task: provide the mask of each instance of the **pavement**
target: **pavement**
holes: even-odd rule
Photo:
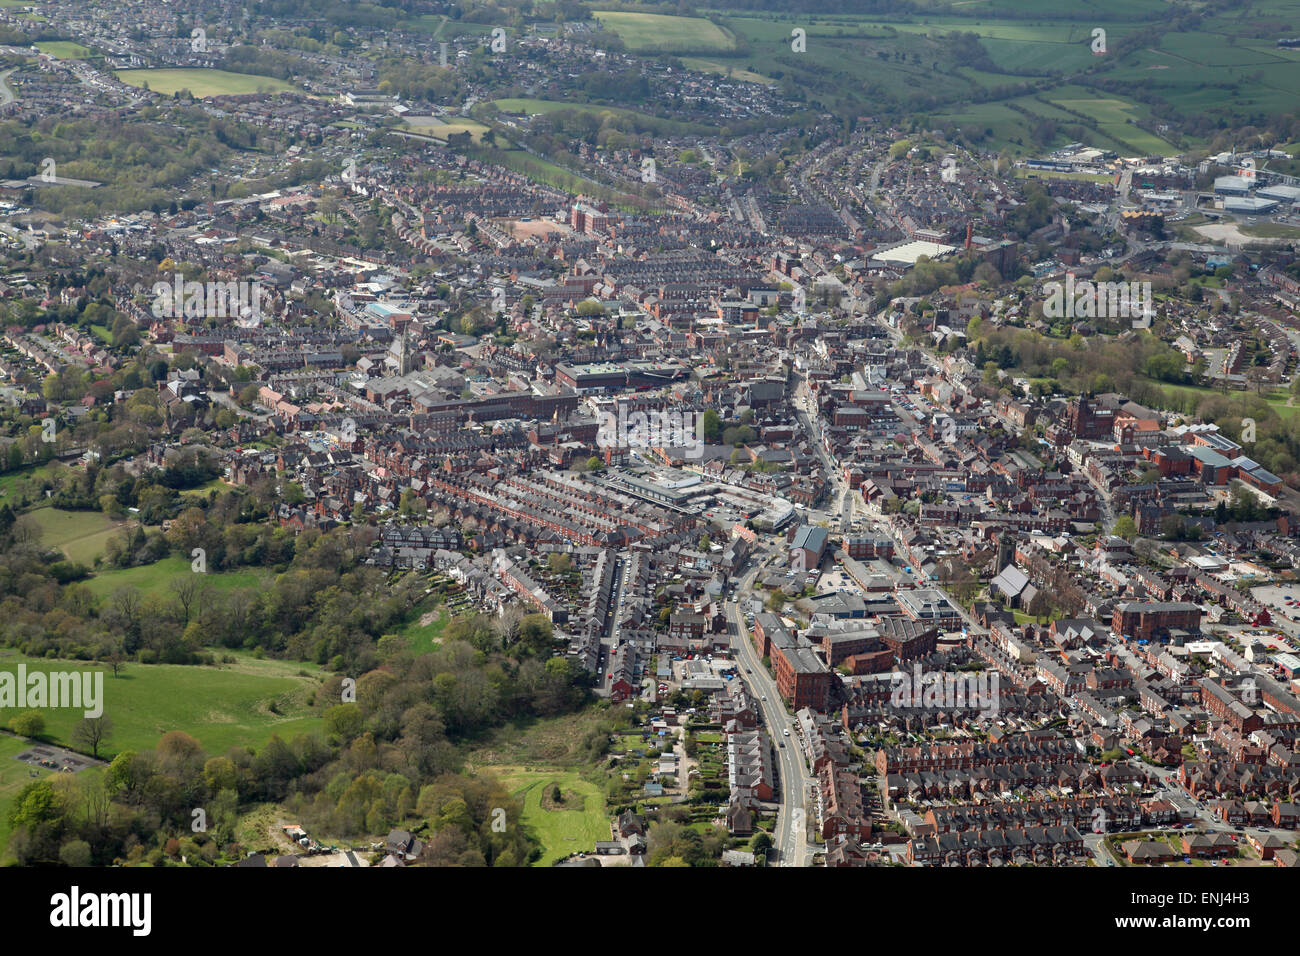
[[[810,854],[806,839],[806,819],[805,797],[813,779],[806,769],[796,735],[797,731],[792,717],[785,708],[773,679],[763,667],[737,604],[734,600],[727,602],[727,614],[737,630],[732,647],[741,668],[741,676],[755,699],[765,727],[773,741],[780,799],[776,828],[772,837],[778,866],[809,866]],[[736,595],[749,595],[765,554],[761,554],[750,561],[754,565],[742,578],[737,588]],[[792,734],[787,738],[781,731],[789,729]]]

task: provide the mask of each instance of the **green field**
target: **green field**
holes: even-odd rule
[[[606,201],[620,208],[630,208],[630,203],[634,198],[568,170],[556,164],[520,149],[504,149],[485,146],[474,149],[470,155],[479,160],[503,166],[537,182],[563,189],[575,194],[583,194]]]
[[[222,478],[218,477],[193,488],[187,489],[180,492],[181,497],[192,496],[196,496],[207,498],[210,492],[214,490],[221,492],[233,490],[237,487],[229,483]]]
[[[568,110],[587,113],[599,118],[614,117],[631,121],[639,131],[671,136],[695,133],[713,133],[714,129],[706,125],[656,116],[635,110],[596,104],[528,98],[503,98],[492,101],[491,105],[504,113],[538,115]]]
[[[682,57],[682,63],[689,69],[704,72],[720,74],[736,81],[752,82],[767,85],[772,85],[776,82],[770,78],[753,71],[718,61],[695,57]]]
[[[45,464],[28,466],[0,475],[0,497],[13,497],[18,486],[31,480],[41,480],[49,476],[53,467],[63,467],[56,465]],[[11,503],[11,507],[17,509],[17,505]]]
[[[567,110],[571,110],[595,113],[607,112],[613,115],[644,115],[628,109],[601,106],[594,104],[548,100],[532,98],[503,98],[492,101],[492,105],[502,112],[519,114],[538,115]]]
[[[447,122],[437,121],[430,123],[416,123],[408,122],[404,124],[411,132],[445,142],[450,135],[465,132],[469,132],[474,143],[481,142],[483,134],[488,131],[488,127],[474,120],[461,118],[456,118]]]
[[[556,769],[542,769],[513,766],[494,766],[484,769],[500,778],[509,791],[523,801],[523,822],[542,842],[543,854],[536,866],[548,866],[572,853],[594,850],[596,842],[609,840],[611,835],[609,819],[605,811],[603,794],[595,785],[581,778],[576,772]],[[576,794],[582,798],[583,808],[549,810],[542,807],[542,799],[557,783],[563,792]]]
[[[1016,168],[1015,172],[1016,178],[1056,179],[1093,182],[1100,183],[1113,183],[1113,177],[1108,175],[1085,173],[1063,172],[1035,169]]]
[[[416,654],[429,654],[440,641],[442,634],[450,620],[448,613],[444,608],[431,623],[424,625],[419,624],[418,619],[400,629],[398,633],[410,642],[411,650]]]
[[[1098,123],[1089,144],[1129,155],[1168,155],[1206,144],[1173,132],[1145,131],[1136,124],[1151,119],[1150,108],[1168,109],[1176,129],[1178,113],[1218,115],[1227,127],[1295,108],[1295,90],[1300,88],[1300,51],[1276,47],[1276,37],[1291,34],[1300,22],[1299,0],[1248,0],[1239,8],[1197,8],[1203,19],[1171,21],[1170,5],[1162,0],[1093,0],[1070,10],[1044,0],[960,0],[949,7],[880,14],[702,10],[737,40],[733,50],[697,54],[705,63],[690,65],[713,70],[732,68],[771,77],[799,90],[809,102],[839,110],[870,103],[873,114],[923,113],[968,129],[978,123],[977,144],[1025,155],[1080,137],[1065,131],[1044,144],[1031,141],[1032,118],[997,113],[1003,98],[973,102],[971,96],[1004,87],[1011,96],[1023,97],[1023,87],[1075,109]],[[985,58],[965,47],[957,57],[946,39],[954,33],[976,36]],[[792,55],[790,33],[796,27],[807,31],[807,53]],[[1092,31],[1099,26],[1106,31],[1107,53],[1093,55]],[[1042,103],[1029,112],[1072,126]]]
[[[703,18],[628,12],[593,11],[593,15],[605,29],[616,34],[631,52],[686,52],[699,53],[731,51],[736,47],[733,38],[712,22]]]
[[[180,90],[188,90],[196,97],[251,94],[261,92],[273,92],[296,91],[298,87],[276,78],[230,72],[216,69],[194,68],[178,68],[174,69],[137,69],[116,71],[117,78],[125,84],[140,87],[146,86],[152,91],[169,95]]]
[[[1099,97],[1087,91],[1079,90],[1089,95],[1078,98],[1059,95],[1049,96],[1050,101],[1063,107],[1086,115],[1098,123],[1099,130],[1129,144],[1141,153],[1168,156],[1178,152],[1174,146],[1133,124],[1147,114],[1145,108],[1121,99]]]
[[[262,747],[274,733],[285,739],[323,727],[319,715],[309,705],[322,673],[314,664],[256,659],[250,655],[237,655],[237,663],[214,666],[148,665],[128,663],[116,678],[109,667],[85,662],[27,658],[13,651],[0,652],[0,669],[15,673],[20,661],[31,671],[103,672],[103,712],[112,720],[113,732],[100,749],[100,757],[110,757],[121,751],[154,748],[163,734],[179,729],[199,740],[209,755],[220,755],[232,747]],[[68,746],[73,727],[84,716],[82,710],[45,708],[46,734],[55,743]],[[0,724],[6,725],[19,712],[16,708],[0,708]]]
[[[37,779],[53,775],[58,772],[33,767],[16,759],[17,755],[31,747],[30,741],[7,734],[0,734],[0,862],[8,862],[7,847],[11,831],[9,820],[10,809],[14,799],[23,787]],[[82,771],[88,773],[103,772],[93,769]],[[35,769],[38,777],[33,778],[31,773]]]
[[[128,522],[113,519],[99,511],[67,511],[54,508],[40,508],[30,513],[30,518],[41,528],[41,542],[45,547],[61,549],[71,560],[90,566],[95,557],[102,554],[109,539],[128,526]]]
[[[71,41],[38,41],[35,45],[43,52],[61,59],[82,59],[91,56],[92,52],[89,48]]]
[[[100,571],[83,583],[97,598],[105,598],[121,587],[133,587],[145,592],[163,592],[174,578],[196,574],[192,569],[190,560],[174,555],[153,564],[130,568]],[[209,571],[201,576],[203,585],[218,590],[231,590],[241,588],[262,588],[272,579],[272,571],[255,568],[224,572]]]
[[[1271,238],[1300,239],[1300,227],[1279,223],[1260,223],[1253,225],[1244,225],[1239,227],[1241,232],[1246,235],[1257,238]]]

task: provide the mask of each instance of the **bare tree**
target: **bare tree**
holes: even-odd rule
[[[505,606],[502,611],[499,626],[504,648],[508,648],[518,640],[521,625],[526,613],[522,606],[514,602]]]
[[[10,534],[15,544],[39,544],[41,528],[30,515],[22,515],[14,522]]]
[[[199,594],[198,582],[196,574],[178,576],[172,580],[170,587],[182,609],[184,621],[184,625],[188,625],[192,608]]]
[[[95,718],[85,717],[74,726],[71,737],[73,743],[91,748],[93,756],[98,758],[98,748],[112,732],[113,726],[110,719],[106,714]]]

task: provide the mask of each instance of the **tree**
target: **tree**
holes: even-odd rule
[[[114,644],[112,649],[107,657],[107,661],[113,672],[115,678],[119,677],[121,671],[125,665],[125,657],[120,642]]]
[[[1043,590],[1037,590],[1026,608],[1027,613],[1037,619],[1041,619],[1050,615],[1052,608],[1051,598],[1047,592]]]
[[[71,737],[73,743],[85,747],[91,747],[93,757],[98,758],[98,748],[112,733],[113,726],[110,719],[106,714],[99,717],[85,717],[74,726]]]
[[[723,430],[723,425],[721,417],[716,410],[710,408],[705,410],[702,416],[702,425],[705,441],[715,443],[720,440]]]
[[[1112,534],[1128,541],[1134,540],[1138,535],[1138,529],[1134,520],[1131,516],[1125,515],[1121,515],[1115,522],[1112,528]]]
[[[199,592],[197,575],[192,572],[191,574],[179,576],[173,579],[170,584],[171,591],[175,594],[182,611],[184,620],[184,627],[189,624],[191,613]]]
[[[92,860],[91,847],[85,840],[72,840],[62,846],[59,852],[60,860],[67,866],[77,868],[90,867]]]
[[[10,722],[10,726],[14,733],[22,737],[35,738],[39,737],[45,731],[45,720],[40,712],[33,710],[27,710],[13,718]]]

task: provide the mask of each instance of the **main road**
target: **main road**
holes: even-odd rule
[[[778,774],[779,808],[773,843],[780,866],[808,866],[805,801],[812,779],[805,766],[794,721],[783,705],[774,680],[762,665],[744,622],[737,600],[727,601],[727,613],[736,630],[732,645],[735,657],[742,667],[742,677],[754,697],[775,754],[775,766]],[[761,571],[766,554],[759,552],[748,563],[751,567],[740,580],[736,592],[737,599],[750,596],[755,578]],[[784,734],[786,730],[792,731],[789,737]]]

